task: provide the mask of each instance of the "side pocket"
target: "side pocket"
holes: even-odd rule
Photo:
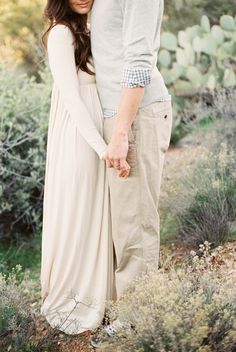
[[[172,112],[172,107],[169,108],[158,113],[159,123],[160,131],[159,129],[160,148],[163,153],[166,153],[167,149],[168,150],[170,143],[172,128],[173,119]]]
[[[132,125],[128,132],[128,139],[129,143],[135,143],[135,138],[133,130],[133,129]]]
[[[136,130],[137,128],[136,121],[134,121],[131,126],[128,136],[128,141],[129,147],[127,157],[127,161],[131,168],[130,175],[129,177],[133,176],[137,174],[137,139]]]

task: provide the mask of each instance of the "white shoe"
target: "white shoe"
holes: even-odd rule
[[[111,324],[105,326],[104,329],[110,337],[114,335],[119,329],[124,328],[130,328],[130,324],[128,324],[119,320],[120,319],[118,319],[114,320]]]
[[[112,322],[112,323],[107,325],[102,329],[108,337],[111,338],[120,330],[118,329],[124,328],[131,329],[131,327],[132,327],[130,323],[123,322],[118,319],[117,319]],[[106,342],[101,340],[101,338],[96,334],[92,336],[90,341],[91,345],[95,348],[100,348],[105,347]]]

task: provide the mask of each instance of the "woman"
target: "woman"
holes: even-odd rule
[[[49,27],[43,36],[43,43],[47,50],[49,64],[54,81],[52,90],[48,132],[43,215],[41,271],[41,312],[46,318],[50,325],[68,334],[76,334],[96,328],[103,320],[107,299],[113,299],[113,247],[110,230],[108,186],[106,176],[106,150],[107,146],[103,138],[103,119],[101,105],[97,94],[91,59],[91,54],[89,32],[87,28],[87,15],[92,6],[93,0],[48,0],[45,10],[45,16],[49,23]],[[127,177],[129,173],[128,167],[127,170],[117,171],[120,177]]]

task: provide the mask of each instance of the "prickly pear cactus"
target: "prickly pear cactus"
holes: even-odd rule
[[[182,96],[186,94],[193,94],[200,88],[206,87],[213,90],[218,87],[230,87],[236,85],[236,19],[228,15],[224,15],[220,18],[219,25],[215,25],[211,26],[208,17],[204,15],[199,25],[192,26],[180,31],[175,35],[169,32],[163,32],[161,36],[161,45],[159,53],[159,66],[166,83],[174,94]]]
[[[173,101],[174,122],[172,132],[172,142],[179,135],[183,125],[181,115],[184,110],[188,108],[194,98],[195,94],[201,92],[201,89],[206,88],[213,90],[217,88],[226,88],[236,86],[236,19],[228,15],[222,15],[218,25],[211,26],[210,22],[207,16],[202,17],[199,25],[188,27],[184,30],[179,31],[177,35],[169,32],[163,32],[161,36],[161,41],[158,64],[165,81],[172,95]]]

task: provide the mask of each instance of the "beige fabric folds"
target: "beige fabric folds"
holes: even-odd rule
[[[109,209],[109,197],[105,163],[89,145],[81,135],[65,108],[58,88],[54,86],[52,94],[52,102],[49,122],[44,197],[42,243],[41,280],[41,294],[42,300],[41,311],[51,326],[70,334],[77,334],[96,327],[101,323],[105,312],[106,300],[109,296],[112,285],[110,281],[113,270],[113,248],[111,236]],[[91,118],[102,135],[103,119],[101,108],[96,89],[94,77],[79,71],[81,99],[88,108]],[[92,83],[86,84],[92,78]]]
[[[140,108],[129,133],[129,149],[127,160],[131,167],[131,174],[127,179],[119,178],[113,168],[107,170],[110,197],[112,232],[116,257],[115,270],[115,288],[114,296],[119,297],[125,290],[129,281],[145,272],[149,269],[156,270],[158,266],[160,243],[160,220],[158,210],[158,206],[164,160],[170,142],[172,123],[172,108],[170,100],[165,102],[156,102],[145,107]],[[112,117],[104,119],[104,138],[108,144],[111,137],[115,117]]]
[[[70,334],[77,334],[96,327],[101,323],[105,312],[106,300],[111,295],[113,264],[113,249],[109,211],[109,196],[105,161],[98,159],[107,146],[103,138],[103,117],[101,105],[97,93],[95,77],[76,68],[75,64],[73,36],[69,28],[62,24],[58,24],[50,30],[48,41],[48,54],[49,64],[53,78],[53,85],[48,129],[47,150],[44,191],[41,267],[41,311],[51,326]]]

